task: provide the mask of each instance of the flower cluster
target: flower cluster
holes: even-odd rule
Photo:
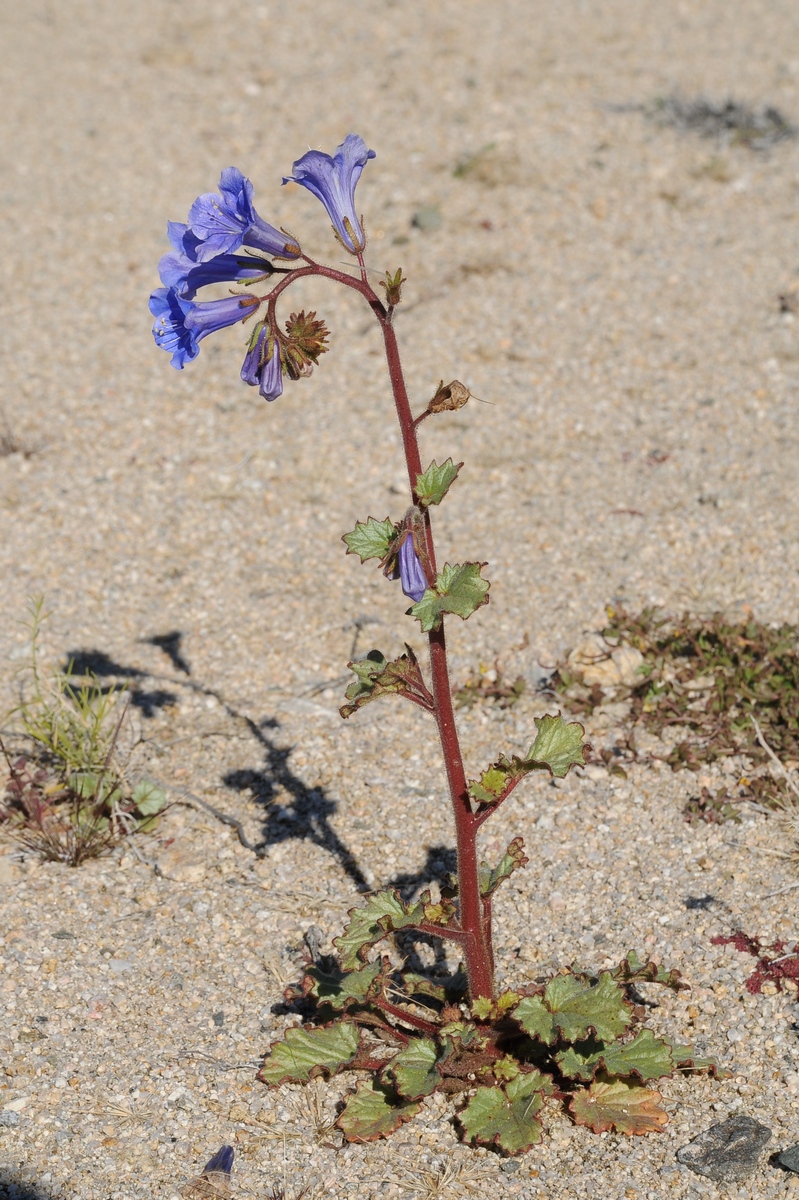
[[[149,296],[155,343],[171,354],[172,365],[180,370],[199,353],[199,343],[208,333],[252,319],[266,301],[268,314],[252,328],[241,373],[243,381],[258,388],[267,401],[282,395],[284,374],[292,380],[308,374],[326,348],[327,331],[315,313],[291,314],[284,333],[278,327],[274,312],[275,298],[238,291],[221,300],[198,302],[194,299],[201,287],[224,282],[252,287],[291,268],[276,268],[273,261],[311,263],[293,236],[267,223],[253,207],[253,184],[234,166],[222,171],[218,192],[202,194],[192,203],[186,223],[169,222],[167,234],[173,250],[162,257],[158,269],[163,286]],[[283,180],[303,186],[322,202],[344,247],[360,259],[366,242],[362,223],[354,212],[354,188],[367,161],[375,156],[359,136],[350,133],[333,155],[311,150],[293,164],[293,175]]]

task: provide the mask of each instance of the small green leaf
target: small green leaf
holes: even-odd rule
[[[330,1075],[350,1063],[355,1057],[359,1044],[359,1032],[356,1025],[344,1021],[339,1021],[327,1026],[313,1029],[293,1028],[288,1030],[283,1041],[274,1043],[257,1076],[260,1081],[272,1085],[278,1085],[284,1082],[305,1082],[320,1074]]]
[[[479,1087],[464,1109],[457,1116],[468,1139],[484,1145],[496,1145],[510,1154],[522,1153],[541,1140],[542,1127],[535,1114],[540,1111],[545,1097],[554,1093],[553,1083],[549,1077],[535,1070],[517,1076],[502,1087]]]
[[[631,1020],[631,1007],[625,1000],[622,988],[615,982],[610,972],[602,972],[597,984],[586,983],[573,974],[555,976],[546,986],[544,1000],[564,1038],[572,1042],[584,1039],[592,1030],[601,1041],[612,1042],[627,1028]]]
[[[547,766],[555,777],[564,777],[573,765],[585,766],[583,754],[583,741],[584,727],[578,723],[566,723],[559,713],[555,716],[546,715],[541,718],[534,718],[537,729],[537,736],[526,757],[528,761]]]
[[[138,812],[143,816],[154,816],[162,810],[168,801],[164,790],[150,780],[143,780],[137,784],[132,793],[132,799]]]
[[[437,1065],[439,1058],[438,1046],[431,1038],[415,1038],[395,1056],[384,1070],[382,1075],[390,1077],[400,1094],[410,1100],[417,1100],[432,1093],[441,1083],[442,1077]]]
[[[518,1021],[525,1033],[541,1041],[547,1045],[551,1045],[556,1039],[556,1028],[552,1014],[541,996],[524,997],[513,1013],[514,1019]]]
[[[575,722],[568,723],[558,714],[534,719],[539,732],[526,757],[514,756],[510,758],[504,755],[481,775],[479,780],[469,781],[469,792],[473,799],[482,804],[495,804],[504,799],[515,786],[531,771],[545,769],[557,777],[564,777],[572,765],[584,765],[583,725]]]
[[[563,1073],[573,1079],[592,1080],[598,1069],[603,1069],[608,1075],[625,1077],[635,1075],[643,1082],[671,1075],[675,1065],[671,1046],[667,1041],[657,1038],[648,1030],[643,1030],[635,1039],[627,1043],[604,1046],[593,1039],[574,1045],[556,1056]]]
[[[419,903],[413,906],[405,905],[395,888],[371,895],[365,906],[350,910],[350,920],[341,935],[334,940],[344,970],[353,970],[364,961],[368,948],[390,933],[408,926],[417,925],[423,920],[423,904]]]
[[[344,535],[342,539],[347,546],[347,553],[358,554],[362,563],[372,558],[381,559],[385,557],[397,536],[397,526],[388,518],[381,522],[369,516],[366,522],[358,522],[353,531]]]
[[[455,464],[451,458],[439,466],[434,460],[423,474],[419,474],[414,491],[416,500],[420,505],[429,506],[433,504],[439,504],[456,478],[463,463]]]
[[[388,661],[379,651],[373,650],[362,660],[348,664],[357,679],[347,688],[346,697],[349,703],[341,707],[340,714],[344,719],[366,704],[382,696],[393,694],[402,695],[429,711],[433,711],[433,699],[424,681],[418,661],[411,647],[406,645],[407,653],[392,661]]]
[[[319,966],[313,965],[306,973],[304,985],[307,994],[311,994],[322,1004],[329,1004],[333,1009],[343,1010],[354,1003],[364,1003],[381,971],[382,964],[379,959],[357,970],[335,975],[324,972]]]
[[[656,1091],[617,1080],[613,1081],[596,1081],[587,1089],[582,1089],[574,1094],[569,1104],[576,1123],[591,1128],[596,1134],[615,1129],[622,1134],[635,1135],[658,1131],[668,1122],[668,1114],[658,1105],[661,1095]]]
[[[402,1124],[417,1114],[421,1106],[413,1102],[397,1102],[388,1089],[375,1084],[370,1080],[358,1084],[356,1091],[347,1098],[345,1108],[336,1122],[349,1142],[363,1142],[389,1136]]]
[[[677,969],[665,970],[652,961],[642,961],[636,951],[631,950],[616,969],[612,971],[613,978],[623,983],[634,982],[654,982],[668,987],[675,992],[684,989],[688,986],[682,980],[681,972]]]
[[[524,853],[524,841],[522,837],[517,837],[510,842],[504,855],[497,867],[491,869],[486,862],[481,862],[479,869],[479,881],[480,891],[483,896],[491,896],[501,883],[506,879],[516,870],[525,866],[530,861]]]
[[[445,564],[437,578],[435,588],[427,588],[421,600],[411,607],[410,613],[419,620],[423,631],[430,632],[439,628],[446,613],[453,613],[465,620],[475,611],[488,602],[489,582],[481,577],[481,570],[485,563],[466,563],[457,565]]]
[[[676,1044],[671,1047],[676,1068],[681,1070],[706,1071],[719,1081],[731,1077],[732,1072],[717,1065],[713,1059],[695,1057],[694,1048],[688,1045],[680,1045]]]

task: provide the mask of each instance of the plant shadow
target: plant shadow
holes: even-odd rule
[[[0,1166],[0,1200],[53,1200],[56,1195],[51,1189],[42,1187],[35,1182],[16,1175],[9,1170]]]

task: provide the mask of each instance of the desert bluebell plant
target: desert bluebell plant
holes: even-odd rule
[[[492,944],[492,904],[499,885],[527,863],[522,838],[514,838],[494,867],[478,858],[478,833],[529,773],[540,769],[560,778],[584,762],[583,727],[556,714],[536,718],[536,734],[526,753],[501,756],[473,779],[467,777],[454,715],[444,624],[452,616],[465,620],[490,599],[482,561],[437,565],[431,513],[444,500],[463,466],[451,459],[422,466],[418,433],[424,420],[463,408],[471,394],[461,382],[440,383],[429,402],[414,416],[406,386],[393,319],[405,282],[401,269],[385,273],[379,294],[371,285],[365,261],[366,227],[356,207],[356,185],[373,152],[358,135],[349,134],[332,155],[312,149],[295,162],[289,180],[303,186],[322,202],[341,247],[353,257],[353,272],[314,261],[293,234],[266,223],[253,206],[253,185],[235,167],[223,170],[218,191],[198,197],[185,222],[168,226],[173,251],[160,260],[162,287],[152,294],[153,336],[179,370],[198,355],[202,338],[239,322],[247,327],[241,378],[270,402],[282,395],[284,384],[309,374],[327,349],[328,331],[315,312],[291,312],[282,326],[276,313],[284,293],[299,279],[317,276],[359,293],[376,320],[382,336],[409,481],[409,505],[402,517],[360,521],[343,538],[348,553],[378,564],[412,602],[407,614],[428,638],[429,667],[425,670],[412,649],[390,662],[377,649],[349,665],[355,675],[340,711],[344,719],[381,697],[400,696],[431,715],[443,755],[457,846],[457,872],[438,889],[407,903],[394,888],[372,894],[335,941],[337,956],[312,963],[287,997],[302,1004],[308,1020],[272,1047],[258,1076],[264,1083],[300,1082],[341,1071],[364,1071],[368,1077],[349,1096],[337,1123],[349,1140],[367,1140],[388,1135],[417,1112],[424,1097],[438,1089],[458,1098],[458,1123],[465,1139],[517,1154],[541,1139],[540,1110],[547,1099],[565,1105],[574,1122],[599,1131],[646,1132],[660,1129],[668,1118],[649,1082],[680,1070],[716,1069],[691,1051],[636,1027],[643,1013],[634,987],[650,981],[681,989],[678,971],[667,972],[631,952],[616,969],[595,974],[573,968],[546,981],[496,993]],[[463,969],[443,982],[409,970],[373,947],[399,932],[414,932],[452,944],[463,960]],[[196,301],[202,286],[222,281],[235,285],[227,299]]]

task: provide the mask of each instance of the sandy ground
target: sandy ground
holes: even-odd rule
[[[443,1193],[557,1197],[783,1196],[798,1182],[766,1164],[739,1190],[719,1188],[675,1165],[675,1149],[724,1114],[742,1109],[771,1126],[774,1150],[799,1141],[795,996],[749,997],[741,990],[750,960],[709,940],[740,925],[767,938],[799,936],[791,895],[767,896],[795,878],[776,857],[777,828],[760,816],[733,830],[686,826],[680,807],[697,782],[638,767],[627,782],[587,777],[559,789],[533,782],[488,837],[488,852],[519,831],[537,848],[531,866],[499,907],[499,964],[506,979],[575,959],[599,967],[636,943],[681,969],[695,988],[686,1002],[664,998],[652,1025],[698,1041],[734,1069],[729,1082],[674,1080],[662,1085],[673,1118],[664,1136],[631,1142],[572,1129],[553,1112],[547,1144],[506,1173],[497,1157],[459,1147],[445,1111],[432,1105],[394,1141],[339,1151],[318,1140],[301,1091],[265,1092],[251,1068],[286,1021],[273,1011],[312,922],[332,938],[360,888],[402,879],[410,889],[436,873],[451,841],[438,766],[423,717],[388,706],[342,725],[335,713],[355,633],[393,654],[410,635],[398,589],[342,554],[339,536],[359,518],[403,512],[403,471],[376,330],[351,296],[301,284],[296,304],[319,308],[334,332],[320,369],[268,408],[237,380],[243,349],[238,330],[205,341],[199,359],[180,375],[153,346],[146,304],[166,229],[233,162],[254,180],[258,210],[333,262],[342,257],[313,198],[279,181],[308,144],[330,150],[352,129],[378,152],[358,187],[375,271],[402,265],[409,281],[398,325],[412,395],[422,404],[442,379],[460,378],[483,400],[425,430],[424,454],[467,462],[436,523],[442,560],[488,559],[493,603],[450,633],[456,675],[496,658],[533,681],[614,598],[799,621],[798,329],[776,298],[799,275],[799,140],[758,152],[659,127],[635,107],[676,91],[775,106],[799,123],[799,12],[789,0],[688,3],[373,3],[83,3],[2,5],[2,407],[19,451],[0,458],[3,698],[11,705],[25,654],[25,598],[44,593],[50,610],[44,649],[53,663],[79,653],[111,680],[133,683],[140,767],[235,814],[271,847],[259,863],[209,817],[175,808],[140,853],[166,862],[161,879],[130,852],[79,871],[3,859],[0,1110],[20,1117],[0,1126],[0,1196],[171,1197],[223,1141],[237,1145],[236,1186],[260,1196],[275,1182],[323,1196],[413,1196],[422,1171],[465,1164]],[[510,714],[471,713],[461,723],[470,764],[525,743],[540,702],[529,696]],[[178,631],[181,662],[149,640]],[[439,211],[437,229],[412,226],[415,212]],[[424,805],[422,845],[408,838]],[[712,894],[706,910],[685,902]]]

